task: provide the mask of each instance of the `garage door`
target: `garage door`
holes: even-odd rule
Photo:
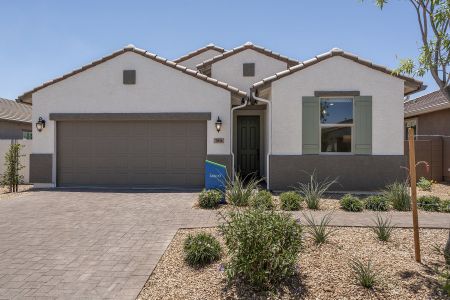
[[[89,186],[116,187],[196,188],[204,186],[204,161],[206,157],[206,121],[59,121],[57,125],[57,180],[59,186]]]

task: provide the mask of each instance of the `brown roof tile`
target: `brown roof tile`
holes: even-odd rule
[[[200,54],[209,50],[214,50],[218,52],[222,53],[226,51],[225,49],[217,46],[213,44],[209,44],[204,47],[200,48],[185,55],[174,60],[174,62],[178,64],[179,63],[183,61],[187,60]]]
[[[288,67],[290,66],[297,65],[299,61],[281,55],[263,47],[255,45],[249,42],[245,43],[245,44],[232,49],[205,61],[197,65],[197,69],[202,71],[208,69],[210,65],[216,62],[236,54],[245,50],[250,49],[268,56],[279,60],[287,63]]]
[[[333,49],[325,53],[316,56],[308,60],[302,62],[297,65],[293,66],[288,69],[284,71],[279,72],[274,75],[264,79],[252,85],[252,89],[259,88],[272,82],[306,68],[334,56],[340,56],[351,60],[366,66],[385,73],[404,80],[416,88],[411,92],[405,94],[413,93],[423,88],[423,83],[413,78],[409,77],[399,74],[394,74],[393,71],[386,67],[379,65],[373,63],[367,60],[359,58],[359,57],[351,53],[343,51],[342,49],[337,48],[333,48]]]
[[[32,118],[32,114],[31,105],[20,103],[10,100],[0,98],[0,120],[5,120],[18,122],[22,122],[31,123]]]
[[[97,65],[122,54],[126,52],[132,52],[136,53],[172,68],[194,77],[205,81],[208,77],[198,71],[189,69],[183,66],[179,65],[174,62],[161,57],[142,49],[137,48],[132,45],[126,47],[100,59],[55,79],[48,81],[41,85],[29,91],[18,97],[18,102],[20,102],[26,97],[28,97],[39,90],[63,80],[67,78],[75,75]],[[228,86],[227,84],[223,85],[216,82],[210,81],[206,81],[214,85],[225,89],[240,96],[247,96],[246,92]]]
[[[404,107],[405,116],[411,116],[418,115],[429,112],[434,111],[445,109],[450,109],[450,102],[440,90],[438,90],[419,97],[405,102]]]

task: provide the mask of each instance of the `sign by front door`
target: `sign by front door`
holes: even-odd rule
[[[224,141],[224,138],[214,138],[214,143],[222,143],[223,145]]]

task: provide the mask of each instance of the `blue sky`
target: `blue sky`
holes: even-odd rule
[[[325,0],[265,1],[229,0],[225,1],[205,0],[118,1],[86,0],[71,1],[51,0],[28,1],[22,0],[0,0],[0,97],[14,99],[25,91],[119,49],[130,43],[167,58],[173,59],[212,42],[224,48],[232,48],[249,41],[296,59],[305,60],[336,46],[377,63],[393,68],[398,65],[398,59],[417,56],[420,44],[415,12],[407,0],[394,0],[381,11],[374,5],[373,0]],[[422,79],[428,86],[427,92],[434,90],[436,85],[428,74]]]

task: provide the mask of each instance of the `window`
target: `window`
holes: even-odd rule
[[[255,76],[255,63],[244,63],[243,66],[243,76],[246,77],[251,77]]]
[[[22,131],[23,137],[23,139],[30,140],[32,139],[32,133],[33,132],[24,130]]]
[[[352,152],[353,113],[353,98],[320,98],[320,127],[321,149],[321,153],[337,152],[348,153]]]
[[[415,118],[416,119],[411,119],[405,120],[404,124],[405,132],[405,137],[404,135],[405,140],[408,140],[408,128],[413,128],[415,137],[416,140],[417,130],[417,119]]]

